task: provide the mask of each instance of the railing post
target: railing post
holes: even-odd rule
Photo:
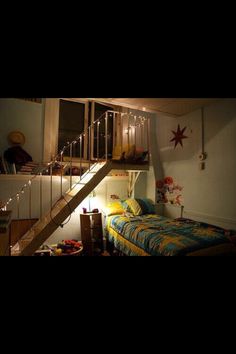
[[[61,171],[60,176],[60,195],[62,199],[63,194],[63,190],[62,183],[63,185],[62,181],[63,183],[63,151],[61,151],[60,162],[60,168],[61,166],[60,171],[61,169],[60,173]]]
[[[106,111],[105,120],[105,158],[107,162],[108,159],[108,135],[107,137],[108,131],[108,114]]]
[[[16,195],[17,203],[17,218],[19,221],[20,217],[20,195],[18,194]]]
[[[40,179],[39,184],[40,184],[39,188],[40,194],[40,220],[42,220],[42,195],[43,197],[42,188],[42,172],[40,172]]]
[[[143,148],[144,142],[144,136],[143,129],[144,131],[143,127],[144,129],[143,125],[144,125],[142,118],[141,121],[141,126],[140,130],[141,136],[141,145]]]
[[[52,164],[53,164],[51,161],[50,168],[50,208],[52,209],[53,196],[52,193],[53,195],[52,190],[52,171],[53,167]]]
[[[29,219],[31,220],[32,217],[31,212],[31,204],[32,190],[31,185],[32,183],[30,179],[28,183],[29,187]]]
[[[70,145],[70,191],[72,187],[72,159],[73,155],[72,157],[73,151],[73,141]]]
[[[150,162],[151,151],[150,150],[150,117],[148,117],[147,120],[147,142],[148,158],[148,162]]]
[[[112,156],[113,154],[113,150],[117,144],[117,118],[116,118],[117,116],[115,111],[113,114],[113,137],[112,152]]]
[[[120,140],[121,150],[121,155],[123,151],[123,115],[125,114],[121,113],[120,116],[120,136],[121,142]]]
[[[128,147],[128,151],[130,147],[130,124],[129,126],[130,122],[130,114],[128,114],[127,117],[127,137],[128,141],[127,139]]]
[[[100,130],[100,121],[98,121],[97,124],[97,161],[99,161],[99,144],[100,140],[99,142]]]
[[[89,126],[88,129],[88,154],[89,166],[89,170],[90,172],[91,158],[91,126]]]
[[[80,179],[81,181],[82,171],[82,144],[83,134],[81,134],[79,138],[80,146]]]

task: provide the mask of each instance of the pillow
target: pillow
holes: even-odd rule
[[[137,160],[142,159],[144,151],[144,149],[140,147],[137,147],[135,151],[135,160]]]
[[[120,201],[116,201],[114,202],[110,202],[107,206],[106,211],[106,215],[108,216],[115,215],[119,215],[124,213],[124,209],[122,203]]]
[[[122,155],[122,150],[121,145],[116,145],[113,149],[112,155],[113,159],[118,160],[120,160]]]
[[[136,201],[138,200],[132,199],[128,199],[123,202],[123,206],[125,209],[125,211],[130,212],[134,215],[137,216],[142,215],[142,210],[138,202]]]
[[[136,200],[138,204],[139,204],[142,211],[142,214],[153,214],[157,213],[155,211],[155,207],[153,203],[150,199],[144,198],[139,198],[137,199]]]

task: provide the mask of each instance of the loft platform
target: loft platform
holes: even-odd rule
[[[138,163],[134,161],[126,161],[112,160],[112,169],[115,170],[135,171],[149,171],[149,164],[148,160],[147,162]]]

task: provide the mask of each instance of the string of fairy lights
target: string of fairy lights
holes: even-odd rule
[[[0,210],[5,211],[8,209],[10,204],[17,200],[17,215],[19,219],[19,210],[20,200],[21,196],[25,194],[26,190],[29,189],[30,200],[29,213],[31,217],[31,193],[32,183],[34,179],[39,176],[42,184],[42,177],[45,173],[46,175],[50,172],[52,177],[52,169],[54,165],[58,163],[62,165],[64,153],[69,149],[70,159],[70,164],[72,164],[73,152],[73,148],[76,144],[80,144],[80,164],[82,157],[82,150],[83,138],[84,140],[90,133],[89,142],[91,137],[91,128],[94,128],[97,124],[97,135],[99,134],[99,130],[103,119],[104,119],[106,125],[108,118],[112,118],[118,115],[123,119],[126,117],[128,120],[127,128],[122,132],[129,134],[129,130],[133,128],[135,129],[144,127],[148,117],[141,115],[137,115],[132,112],[126,112],[128,113],[113,111],[106,111],[87,128],[87,133],[85,131],[80,134],[71,142],[67,141],[63,147],[57,155],[48,163],[44,167],[40,168],[40,171],[29,179],[28,182],[23,185],[21,189],[14,194],[15,195],[10,196],[6,202],[0,206]],[[107,139],[108,135],[107,131],[103,138]],[[40,187],[40,193],[42,193],[42,187]],[[70,188],[72,187],[72,183],[70,181]],[[133,118],[133,122],[131,122],[131,118]],[[97,152],[99,146],[97,144]],[[42,214],[42,209],[39,213]],[[89,157],[91,157],[90,153],[89,151]],[[81,180],[81,173],[80,178]],[[62,189],[61,192],[62,195]],[[41,195],[40,198],[41,201]]]

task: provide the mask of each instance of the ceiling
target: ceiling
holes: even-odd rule
[[[103,98],[99,99],[95,99],[107,103],[112,103],[116,105],[126,106],[130,108],[153,112],[162,113],[167,115],[176,116],[180,116],[184,115],[193,111],[217,102],[222,99],[208,98]]]

